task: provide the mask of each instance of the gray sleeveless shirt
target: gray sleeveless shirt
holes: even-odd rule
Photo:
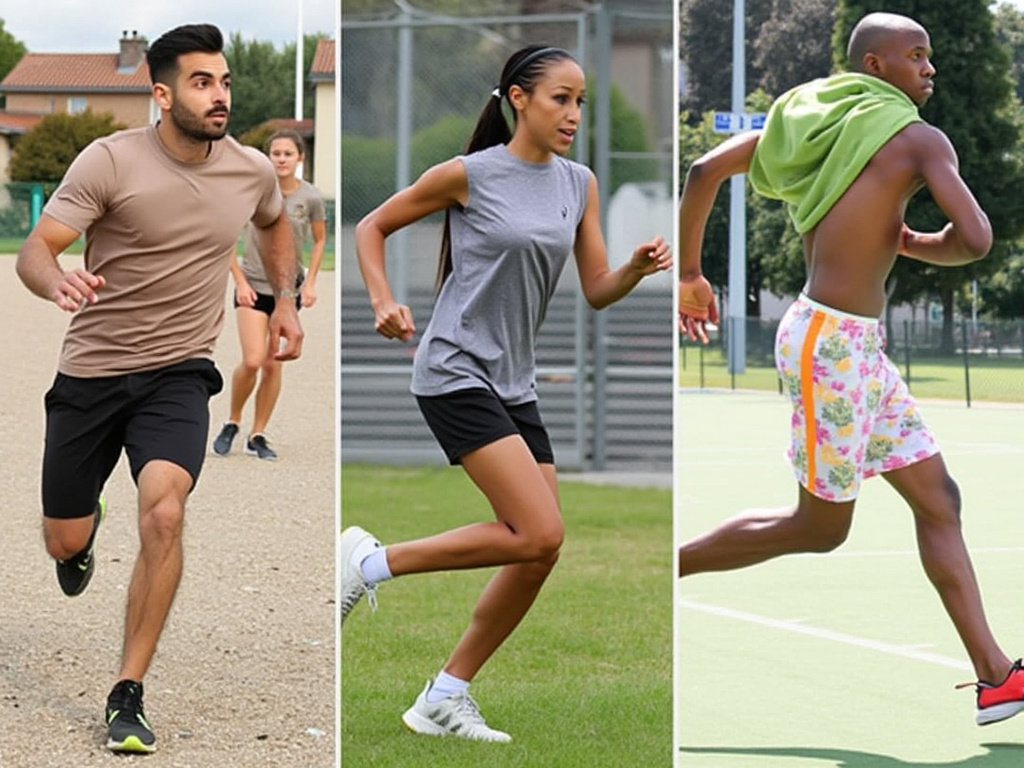
[[[515,405],[536,400],[535,361],[536,337],[568,255],[572,252],[576,232],[586,206],[590,169],[556,155],[548,163],[530,163],[511,154],[503,144],[461,157],[468,179],[467,205],[450,209],[452,271],[437,297],[433,314],[416,351],[411,389],[415,395],[432,396],[470,388],[489,388],[506,404]]]

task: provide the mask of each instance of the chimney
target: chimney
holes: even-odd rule
[[[139,36],[137,31],[133,30],[129,38],[127,30],[123,30],[120,42],[118,69],[123,72],[133,72],[143,60],[147,49],[147,38]]]

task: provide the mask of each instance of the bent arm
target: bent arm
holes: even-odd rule
[[[44,213],[22,245],[17,256],[16,267],[17,274],[27,288],[37,296],[55,302],[62,310],[75,311],[85,303],[95,303],[97,299],[96,289],[102,287],[103,279],[82,269],[76,269],[65,272],[58,263],[58,256],[78,238],[81,233]]]
[[[941,131],[930,126],[921,126],[921,138],[915,145],[919,154],[920,172],[935,201],[951,221],[941,230],[933,233],[917,232],[905,227],[901,236],[900,253],[905,256],[938,266],[955,266],[970,263],[984,257],[991,247],[993,239],[991,227],[987,216],[959,173],[958,159],[951,143]]]
[[[326,239],[326,222],[322,220],[311,221],[310,225],[313,243],[310,255],[310,261],[307,276],[307,281],[314,284],[321,268]]]
[[[293,289],[296,281],[296,265],[297,259],[291,225],[283,206],[280,214],[271,224],[265,227],[254,226],[254,232],[259,244],[259,251],[267,279],[274,291],[276,297],[282,290]]]
[[[432,167],[426,171],[409,187],[396,193],[360,220],[355,229],[356,254],[362,276],[375,310],[394,301],[386,275],[385,264],[385,239],[395,231],[429,215],[446,209],[456,204],[465,204],[468,196],[468,184],[464,164],[456,158]]]
[[[660,236],[637,247],[628,261],[613,271],[609,265],[607,251],[600,225],[599,196],[596,178],[592,173],[588,185],[588,197],[582,220],[578,226],[574,250],[581,287],[588,304],[595,309],[600,310],[614,303],[631,292],[644,277],[658,271],[669,270],[672,265],[670,249]]]
[[[681,197],[679,216],[679,249],[680,277],[685,280],[701,275],[701,254],[704,231],[720,186],[729,177],[748,172],[760,134],[759,130],[736,135],[706,153],[691,165],[686,177]]]

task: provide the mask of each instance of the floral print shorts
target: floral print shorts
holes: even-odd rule
[[[788,310],[778,328],[775,351],[777,368],[793,404],[789,458],[799,483],[815,496],[835,503],[856,499],[862,479],[905,467],[939,453],[938,445],[918,412],[917,405],[895,366],[884,353],[884,330],[881,320],[840,312],[801,295]]]

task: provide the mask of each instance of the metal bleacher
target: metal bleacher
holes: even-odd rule
[[[575,291],[557,291],[537,343],[538,393],[542,413],[554,444],[557,463],[565,469],[668,471],[672,465],[672,297],[669,291],[638,291],[599,314],[582,307]],[[373,313],[362,289],[343,288],[341,302],[341,416],[342,460],[346,462],[402,463],[439,463],[445,461],[408,390],[416,338],[407,344],[385,340],[373,331]],[[417,289],[407,299],[419,329],[426,327],[433,298],[431,290]],[[595,334],[604,339],[604,349],[595,346]]]

